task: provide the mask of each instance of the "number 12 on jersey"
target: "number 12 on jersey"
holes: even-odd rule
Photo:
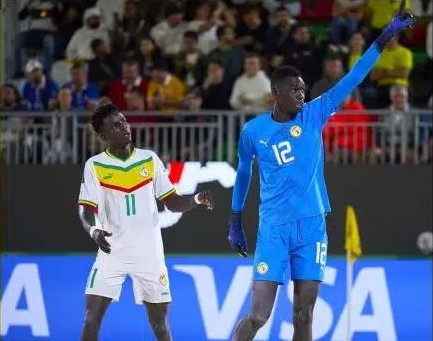
[[[295,160],[295,156],[290,156],[288,155],[292,152],[292,148],[289,141],[284,141],[278,144],[276,144],[272,145],[273,150],[276,158],[279,165],[285,164],[291,162]]]
[[[127,194],[129,195],[125,195],[126,206],[126,210],[127,216],[135,215],[136,213],[135,194]]]

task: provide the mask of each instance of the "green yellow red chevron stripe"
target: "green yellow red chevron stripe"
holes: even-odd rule
[[[112,189],[121,191],[126,193],[130,193],[144,186],[153,180],[155,172],[154,162],[152,156],[150,158],[136,162],[128,166],[124,167],[113,165],[109,165],[94,161],[93,162],[97,178],[101,186]]]
[[[95,208],[99,207],[97,206],[99,205],[89,200],[79,199],[78,202],[78,204],[83,205],[89,206]]]
[[[166,198],[177,191],[175,190],[177,189],[173,188],[170,190],[158,197],[158,200],[162,200]]]

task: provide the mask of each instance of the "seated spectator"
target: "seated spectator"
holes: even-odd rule
[[[343,102],[338,113],[332,116],[323,130],[323,137],[328,160],[332,160],[337,161],[342,159],[348,162],[355,161],[362,156],[366,157],[368,152],[372,147],[372,135],[371,122],[377,121],[375,117],[364,112],[365,108],[361,103],[352,98],[350,94]],[[346,113],[346,111],[353,111],[361,111],[356,113]]]
[[[184,44],[183,51],[177,55],[174,61],[174,74],[180,78],[186,85],[190,89],[196,86],[197,82],[197,69],[203,69],[205,66],[205,57],[198,49],[198,34],[193,31],[187,31],[184,36]]]
[[[336,45],[347,45],[348,42],[351,35],[359,29],[359,24],[363,17],[363,9],[365,0],[336,0],[334,4],[333,19],[330,24],[331,42]]]
[[[242,48],[233,45],[235,40],[235,34],[233,28],[229,26],[220,26],[217,31],[218,43],[217,47],[208,54],[208,60],[215,61],[219,61],[224,69],[224,78],[230,82],[233,82],[241,73],[243,65],[245,52]],[[201,75],[200,78],[202,81],[205,75]]]
[[[18,15],[19,21],[27,20],[24,26],[26,28],[23,32],[19,34],[15,47],[15,72],[19,74],[22,70],[22,51],[25,49],[36,51],[42,50],[43,56],[43,65],[46,70],[50,70],[54,59],[55,47],[55,35],[57,28],[54,23],[53,20],[55,1],[49,0],[29,0],[22,8]]]
[[[126,110],[131,111],[144,111],[146,108],[145,101],[146,103],[145,97],[145,93],[144,95],[141,89],[137,87],[133,87],[133,88],[126,92],[125,95],[126,102],[127,106]]]
[[[291,38],[290,32],[295,20],[291,18],[291,14],[287,8],[283,6],[279,6],[275,11],[273,15],[275,21],[274,25],[268,28],[266,35],[265,43],[264,54],[267,58],[271,58],[279,52],[284,44],[291,44]]]
[[[100,93],[98,88],[94,83],[88,82],[87,77],[87,71],[84,64],[76,63],[71,68],[71,82],[67,83],[64,87],[70,89],[71,93],[71,108],[74,110],[93,110],[96,106],[100,97]]]
[[[410,109],[414,109],[409,102],[409,96],[407,87],[402,85],[394,85],[390,87],[389,96],[391,104],[389,107],[389,114],[382,116],[384,134],[383,139],[385,144],[384,149],[380,152],[385,153],[386,159],[392,163],[401,161],[404,162],[402,154],[413,148],[414,144],[414,134],[415,120],[416,116],[410,113]]]
[[[173,56],[180,52],[182,44],[182,39],[184,34],[188,29],[188,24],[183,21],[184,11],[182,7],[176,3],[170,3],[166,8],[165,19],[153,27],[150,32],[150,35],[157,45],[162,51],[165,56]]]
[[[109,53],[108,48],[105,41],[101,39],[96,39],[92,41],[91,46],[93,52],[96,57],[88,62],[88,75],[89,81],[97,85],[101,93],[105,95],[107,93],[109,84],[114,80],[120,78],[121,74],[120,68],[120,64],[116,58],[111,54]]]
[[[230,97],[232,89],[232,83],[224,77],[225,70],[221,62],[217,61],[211,61],[208,65],[208,69],[207,76],[205,80],[201,89],[202,107],[203,109],[212,110],[227,110],[231,109],[229,102]]]
[[[27,107],[21,104],[21,98],[20,94],[18,90],[14,85],[10,83],[5,83],[1,88],[1,95],[0,112],[13,111],[26,111]]]
[[[147,105],[150,110],[161,110],[168,111],[184,109],[184,100],[186,92],[186,86],[180,79],[168,71],[167,63],[163,61],[158,61],[153,68],[147,92]]]
[[[139,1],[133,0],[128,0],[124,2],[124,14],[122,20],[115,23],[113,34],[113,50],[122,51],[136,51],[139,47],[140,42],[148,30],[144,20],[140,15]]]
[[[244,74],[236,80],[231,94],[230,101],[231,106],[235,109],[245,111],[264,111],[270,108],[273,104],[270,80],[261,69],[260,64],[260,57],[256,54],[250,54],[245,58],[244,69]]]
[[[138,61],[134,59],[125,59],[122,64],[122,78],[118,80],[113,81],[110,86],[107,95],[115,106],[116,106],[121,110],[127,110],[126,93],[136,86],[138,88],[145,94],[147,91],[148,82],[140,76],[139,69]]]
[[[311,98],[313,99],[321,95],[327,91],[335,85],[345,74],[343,66],[342,60],[339,55],[330,54],[325,57],[324,64],[324,68],[323,77],[314,84],[311,90]],[[354,100],[361,102],[361,98],[358,88],[352,94]]]
[[[243,47],[245,51],[250,52],[255,52],[262,55],[264,48],[264,43],[266,39],[266,34],[268,27],[267,22],[262,20],[261,15],[261,8],[254,3],[250,4],[246,3],[241,10],[241,15],[242,21],[236,28],[236,45]]]
[[[139,62],[141,75],[147,79],[150,79],[154,63],[157,61],[164,59],[160,49],[156,46],[151,37],[146,37],[141,40],[140,47],[140,51],[138,55],[138,60]]]
[[[38,111],[40,112],[50,110],[54,107],[57,99],[58,86],[50,77],[43,74],[43,65],[37,60],[29,60],[26,65],[26,70],[27,80],[24,85],[22,92],[22,96],[23,102],[29,111]]]
[[[378,100],[378,106],[383,107],[389,105],[389,90],[392,85],[401,85],[407,88],[409,84],[409,78],[413,65],[413,55],[411,51],[405,47],[399,44],[399,36],[395,35],[386,45],[382,53],[371,74],[371,79],[377,82]]]
[[[57,103],[56,108],[61,111],[73,111],[74,109],[72,105],[73,100],[72,91],[70,87],[66,86],[62,86],[59,91],[58,94],[57,99]],[[75,109],[78,110],[82,110],[80,109]]]
[[[292,40],[286,40],[281,49],[272,61],[272,67],[276,68],[282,64],[292,65],[301,71],[304,80],[307,86],[307,98],[311,88],[311,87],[320,76],[321,72],[321,68],[320,61],[321,57],[318,49],[312,40],[310,30],[307,24],[299,23],[293,28],[292,35]]]
[[[97,38],[104,40],[108,48],[110,45],[110,41],[107,29],[103,25],[101,19],[101,12],[99,8],[95,7],[85,10],[83,18],[83,26],[75,32],[67,47],[66,54],[67,58],[71,60],[92,60],[95,56],[91,48],[91,42]]]
[[[195,12],[195,18],[189,24],[189,30],[197,32],[198,38],[197,47],[202,54],[207,54],[213,49],[217,46],[217,41],[218,41],[216,33],[218,26],[222,25],[222,21],[218,17],[219,13],[216,8],[214,9],[211,3],[207,1],[200,0],[197,5]]]

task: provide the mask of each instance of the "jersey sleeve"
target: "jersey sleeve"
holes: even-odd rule
[[[250,128],[249,130],[247,126],[245,126],[241,132],[241,135],[239,140],[238,153],[239,161],[240,163],[245,162],[252,162],[255,156],[255,150],[252,142],[252,138]]]
[[[176,190],[169,178],[167,171],[159,157],[155,154],[153,157],[154,161],[155,172],[154,179],[154,185],[155,197],[159,200],[163,200],[172,194],[176,192]]]
[[[97,210],[99,203],[99,183],[98,183],[94,172],[93,165],[91,161],[87,161],[84,168],[84,172],[82,178],[79,197],[78,204],[82,205],[86,205],[91,207]]]
[[[353,92],[357,85],[361,83],[368,74],[378,60],[380,53],[378,46],[374,42],[367,51],[363,55],[354,66],[349,73],[344,76],[336,85],[322,95],[307,103],[307,114],[312,116],[314,122],[321,128],[325,125],[330,118],[335,114],[342,102],[347,96]]]

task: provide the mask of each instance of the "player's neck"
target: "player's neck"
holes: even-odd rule
[[[286,110],[281,110],[277,107],[275,107],[272,114],[272,118],[277,122],[281,122],[279,123],[286,122],[292,120],[296,116],[296,112],[290,112]]]
[[[123,148],[119,148],[109,147],[108,149],[109,153],[116,157],[117,158],[122,160],[126,160],[130,157],[134,150],[134,146],[132,144],[128,144],[127,146]]]

